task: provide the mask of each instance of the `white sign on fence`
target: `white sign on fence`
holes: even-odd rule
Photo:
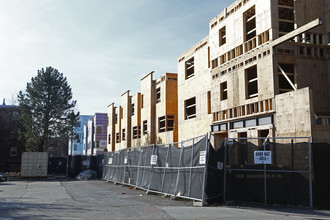
[[[200,151],[199,164],[205,164],[206,162],[206,151]]]
[[[112,164],[113,160],[113,158],[109,158],[108,164]]]
[[[223,170],[223,162],[218,161],[217,164],[217,169],[219,170]]]
[[[157,163],[158,156],[156,155],[151,155],[150,165],[151,164],[152,165],[156,165]]]
[[[127,156],[125,156],[124,159],[124,164],[127,164]]]
[[[271,164],[272,160],[271,153],[271,151],[254,151],[254,163],[257,164]]]

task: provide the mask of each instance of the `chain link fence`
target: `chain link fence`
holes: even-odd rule
[[[223,199],[226,204],[231,201],[240,202],[251,202],[271,204],[299,205],[313,208],[312,197],[311,143],[309,138],[304,138],[300,137],[298,138],[226,138],[225,144],[224,165],[224,191]],[[262,143],[264,144],[258,145],[254,143]]]
[[[103,173],[103,179],[114,182],[162,194],[202,201],[204,205],[212,203],[258,203],[307,206],[312,207],[312,182],[311,159],[311,147],[310,138],[229,138],[223,139],[211,134],[194,138],[183,142],[166,145],[151,145],[143,147],[131,148],[106,154],[104,158]]]
[[[143,147],[131,148],[115,152],[108,153],[105,157],[105,163],[103,173],[103,179],[114,182],[139,188],[152,192],[161,193],[172,196],[186,198],[203,201],[205,194],[206,165],[208,146],[208,136],[204,135],[181,142],[168,145],[151,145]]]

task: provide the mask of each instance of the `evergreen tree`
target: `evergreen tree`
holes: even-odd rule
[[[20,112],[19,120],[26,130],[19,132],[19,138],[25,142],[26,151],[38,151],[40,152],[48,150],[48,146],[53,145],[59,142],[68,141],[68,139],[73,137],[73,128],[80,114],[73,111],[77,101],[72,100],[72,92],[65,76],[52,67],[47,67],[45,71],[44,69],[38,70],[37,76],[33,77],[27,85],[25,92],[20,91],[18,97]]]

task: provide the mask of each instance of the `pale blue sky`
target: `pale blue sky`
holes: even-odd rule
[[[179,56],[203,38],[208,35],[208,22],[235,0],[0,0],[0,98],[6,98],[7,104],[11,104],[12,100],[20,90],[25,90],[27,84],[39,69],[51,66],[57,69],[66,76],[73,91],[74,99],[78,101],[77,110],[84,114],[93,114],[97,112],[106,112],[109,104],[113,102],[120,106],[120,95],[129,89],[133,95],[140,90],[140,79],[146,74],[154,70],[156,79],[166,72],[177,72],[177,60]]]

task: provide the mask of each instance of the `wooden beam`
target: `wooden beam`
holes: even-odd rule
[[[279,64],[278,66],[281,72],[289,83],[294,90],[296,91],[297,89],[289,78],[285,72],[281,67]]]
[[[322,24],[322,20],[319,18],[316,19],[292,31],[283,36],[278,38],[271,42],[270,46],[272,46],[273,47],[285,42],[295,37],[300,34],[304,33]]]

